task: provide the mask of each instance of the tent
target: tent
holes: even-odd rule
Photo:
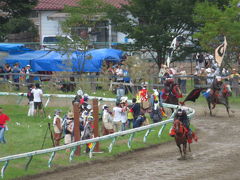
[[[15,54],[11,54],[4,58],[5,62],[11,65],[11,66],[16,63],[19,63],[21,68],[29,64],[32,68],[33,72],[40,71],[72,71],[77,72],[75,71],[90,72],[100,72],[102,65],[103,61],[110,61],[119,62],[122,57],[123,51],[114,49],[95,49],[97,50],[92,50],[85,52],[75,52],[69,55],[62,53],[64,52],[48,51],[27,51],[23,53]]]

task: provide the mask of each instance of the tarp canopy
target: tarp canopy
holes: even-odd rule
[[[32,68],[33,72],[40,71],[63,71],[86,72],[100,72],[102,65],[103,61],[110,61],[119,62],[122,57],[123,51],[114,49],[95,49],[97,50],[92,50],[85,52],[75,52],[69,55],[65,54],[61,52],[51,51],[29,51],[24,53],[18,54],[12,54],[4,58],[5,62],[12,66],[16,63],[20,63],[20,67],[24,67],[29,64]]]
[[[7,43],[6,43],[0,43],[0,51],[8,52],[12,53],[16,52],[25,51],[31,50],[27,48],[26,48],[24,44]]]

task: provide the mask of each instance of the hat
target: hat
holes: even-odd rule
[[[26,64],[26,67],[30,67],[29,63],[27,66]]]
[[[120,102],[121,103],[125,103],[128,99],[128,97],[124,96],[125,97],[121,97]]]
[[[74,116],[73,112],[69,111],[71,112],[68,112],[67,117],[68,118],[74,118]]]
[[[109,108],[106,104],[102,106],[102,109],[105,109]]]
[[[80,88],[77,92],[77,95],[82,96],[83,94],[83,92]]]
[[[88,104],[86,108],[89,110],[92,109],[92,106]]]

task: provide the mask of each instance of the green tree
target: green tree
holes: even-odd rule
[[[127,47],[137,50],[144,49],[150,52],[155,52],[156,56],[152,56],[159,68],[165,63],[168,54],[170,49],[169,47],[171,43],[174,38],[181,35],[185,38],[182,39],[188,39],[192,34],[195,30],[195,25],[192,18],[193,11],[195,4],[196,0],[150,0],[132,0],[126,5],[122,5],[122,7],[113,9],[108,12],[109,18],[111,18],[112,22],[115,26],[115,29],[126,34],[129,39],[134,39],[134,43]],[[178,48],[176,53],[174,53],[175,59],[179,58],[183,59],[188,54],[194,50],[194,47],[187,47],[183,45],[185,44],[180,44]]]
[[[1,0],[0,5],[0,11],[2,15],[0,17],[0,41],[2,41],[5,39],[6,35],[12,32],[18,32],[20,29],[24,31],[29,30],[30,30],[33,28],[33,24],[31,22],[30,24],[28,23],[30,22],[22,17],[27,17],[37,3],[39,1],[35,0]],[[18,21],[23,23],[25,26],[24,26],[20,28]],[[28,24],[28,26],[26,26],[26,24]],[[9,27],[10,29],[6,28]],[[16,29],[16,30],[14,29],[15,27]],[[28,27],[31,26],[30,28]]]
[[[219,46],[223,41],[224,35],[226,38],[228,43],[227,52],[227,58],[225,58],[225,64],[227,59],[237,60],[238,56],[240,52],[240,35],[239,31],[240,27],[240,9],[237,5],[239,2],[239,0],[231,0],[224,6],[219,8],[219,4],[215,2],[211,2],[205,1],[196,5],[195,12],[194,20],[199,26],[199,30],[194,36],[199,40],[200,44],[206,51],[213,52],[215,48]]]

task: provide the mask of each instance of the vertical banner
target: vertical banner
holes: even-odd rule
[[[220,67],[222,63],[225,53],[227,47],[227,43],[225,35],[224,37],[224,42],[219,46],[215,49],[215,59],[219,66]]]
[[[170,48],[171,51],[170,51],[166,61],[167,68],[168,67],[170,66],[170,64],[174,50],[176,49],[177,43],[177,37],[175,37],[171,43]]]

